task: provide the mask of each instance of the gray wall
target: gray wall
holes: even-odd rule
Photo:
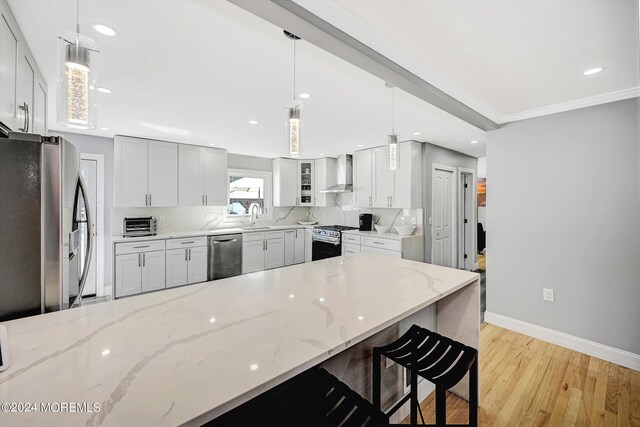
[[[487,135],[487,184],[487,311],[517,319],[635,353],[640,355],[640,131],[640,99],[632,99],[511,123]],[[543,302],[542,287],[555,288],[555,303]]]
[[[425,245],[424,249],[425,257],[425,262],[431,262],[431,243],[432,235],[429,220],[432,216],[432,168],[433,164],[439,164],[457,168],[461,167],[471,169],[475,171],[477,180],[478,159],[459,152],[431,144],[427,143],[423,145],[422,155],[423,171],[423,191],[424,195],[423,199],[423,203],[425,215],[424,221],[425,227]],[[475,262],[475,250],[474,252],[474,264]]]
[[[111,231],[113,202],[114,198],[113,193],[114,180],[113,176],[114,172],[114,146],[113,139],[101,137],[80,134],[52,131],[51,134],[60,135],[77,147],[81,153],[101,154],[104,155],[104,214],[104,236],[102,244],[104,245],[104,283],[107,287],[111,285],[112,281],[111,255],[112,249],[111,241],[112,229]]]

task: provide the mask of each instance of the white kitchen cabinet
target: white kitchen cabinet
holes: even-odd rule
[[[148,205],[148,141],[144,139],[116,136],[114,143],[114,162],[115,172],[114,176],[115,186],[114,190],[115,200],[115,207],[139,207]]]
[[[169,207],[178,205],[178,144],[156,141],[148,141],[148,165],[149,170],[148,187],[149,198],[148,201],[149,206],[165,206]]]
[[[353,193],[354,205],[360,207],[372,207],[372,175],[373,171],[372,162],[372,150],[368,149],[355,152],[354,161],[354,188]]]
[[[361,248],[360,245],[358,245],[350,243],[343,243],[342,246],[342,255],[348,255],[352,254],[359,253],[361,252]]]
[[[141,253],[133,253],[135,254],[117,255],[115,258],[115,297],[121,297],[138,294],[141,292],[142,278],[142,270]]]
[[[35,75],[34,67],[29,59],[23,52],[19,52],[18,66],[17,83],[16,92],[17,90],[17,118],[19,126],[17,130],[24,132],[30,132],[32,128],[33,107]]]
[[[264,260],[264,268],[267,269],[282,267],[285,265],[285,261],[284,238],[277,239],[266,240]]]
[[[307,262],[311,262],[312,260],[312,248],[313,234],[313,230],[311,229],[305,229],[304,232],[304,241],[305,239],[304,248],[305,248],[304,253],[304,261]]]
[[[46,84],[41,80],[36,80],[35,84],[33,120],[33,133],[41,135],[46,135],[47,131],[47,93]]]
[[[247,241],[243,240],[242,270],[243,274],[245,274],[265,270],[265,240]]]
[[[298,165],[298,161],[294,159],[280,158],[273,159],[273,207],[282,207],[297,206],[298,194],[297,185],[298,179],[297,175]]]
[[[391,250],[374,247],[366,246],[361,246],[361,252],[364,253],[373,253],[382,254],[398,258],[402,258],[402,252],[398,251],[393,251]]]
[[[36,62],[16,21],[12,14],[6,1],[0,0],[0,121],[14,132],[24,132],[45,134],[47,129],[46,120],[46,101],[47,85],[38,68]],[[43,99],[40,89],[44,89],[44,104]]]
[[[4,8],[4,3],[0,3],[0,121],[6,125],[17,130],[16,110],[17,106],[16,94],[17,78],[18,42],[18,37],[10,22],[12,22]]]
[[[156,251],[154,252],[150,252],[142,253],[142,270],[141,291],[145,292],[157,290],[165,288],[165,251]]]
[[[295,249],[294,262],[296,264],[305,262],[305,252],[306,248],[305,239],[305,229],[295,229],[295,240],[294,245]]]
[[[226,150],[210,148],[205,148],[205,166],[204,170],[205,184],[205,204],[208,206],[228,206],[228,154]]]
[[[180,144],[179,149],[179,206],[227,206],[228,186],[227,169],[228,155],[226,150]]]
[[[298,193],[297,206],[314,206],[315,182],[314,176],[315,172],[315,162],[312,160],[298,160],[297,189]]]
[[[407,141],[398,144],[398,166],[395,172],[395,183],[394,196],[392,202],[392,207],[397,208],[422,208],[422,162],[421,153],[422,147],[419,142],[411,141]]]
[[[296,241],[296,230],[286,230],[284,236],[284,266],[292,265],[295,263],[296,253],[296,249],[295,245]]]
[[[203,282],[207,281],[207,246],[202,247],[197,247],[189,248],[188,265],[188,283],[191,284]]]
[[[188,283],[188,249],[184,248],[178,249],[168,249],[166,252],[166,286],[167,288],[185,285]]]
[[[395,172],[389,168],[389,150],[388,146],[383,146],[372,149],[372,195],[372,207],[383,208],[387,208],[392,207],[392,200],[394,196],[395,182]]]
[[[354,205],[360,207],[393,208],[421,208],[422,195],[421,176],[422,171],[421,160],[421,144],[414,141],[406,141],[398,144],[398,165],[395,171],[389,168],[389,160],[388,145],[355,152],[354,173]]]
[[[200,206],[204,205],[205,188],[205,147],[180,144],[179,149],[179,206]]]
[[[336,202],[336,194],[319,192],[337,184],[337,159],[333,158],[323,158],[315,160],[315,169],[314,178],[315,182],[314,189],[314,206],[323,207],[334,207]]]

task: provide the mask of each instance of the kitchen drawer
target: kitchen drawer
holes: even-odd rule
[[[364,253],[374,253],[387,255],[398,258],[402,258],[402,254],[398,251],[394,251],[375,247],[362,246],[361,248],[361,252]]]
[[[267,240],[276,239],[284,239],[284,230],[280,230],[282,231],[273,231],[267,232],[265,233],[265,237]]]
[[[361,236],[354,235],[342,233],[342,241],[345,243],[350,243],[358,245],[362,244],[361,243]]]
[[[399,240],[384,239],[372,237],[362,237],[361,245],[366,246],[378,248],[395,251],[401,251],[401,241]]]
[[[165,250],[165,240],[154,240],[150,241],[139,241],[128,243],[116,243],[115,254],[118,255],[129,254],[136,253]]]
[[[265,232],[248,232],[243,234],[243,242],[247,242],[254,241],[264,240],[265,236]]]
[[[361,251],[361,246],[358,244],[347,243],[343,243],[342,246],[343,251],[343,255],[346,254],[360,253]]]
[[[198,237],[187,238],[175,239],[170,239],[166,241],[166,248],[169,249],[187,248],[205,246],[207,245],[207,236],[200,236]]]

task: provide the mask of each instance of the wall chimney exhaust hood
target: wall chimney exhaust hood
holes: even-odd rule
[[[322,193],[344,193],[353,191],[353,162],[351,153],[338,156],[337,162],[337,184],[326,189],[319,190]]]

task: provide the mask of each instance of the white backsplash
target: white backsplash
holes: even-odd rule
[[[302,207],[292,208],[273,208],[273,214],[271,219],[262,218],[257,221],[261,225],[287,225],[296,224],[300,221],[316,220],[322,225],[344,225],[358,227],[359,213],[373,213],[375,221],[383,225],[400,224],[403,216],[416,218],[418,232],[422,232],[422,222],[423,218],[422,209],[411,209],[404,213],[402,209],[387,209],[353,208],[352,193],[337,194],[337,206],[330,208],[306,208]],[[123,217],[153,216],[158,218],[159,233],[216,229],[249,226],[249,218],[238,221],[224,217],[226,207],[190,207],[114,208],[112,212],[112,229],[114,234],[120,234]],[[206,220],[208,214],[212,216],[212,220]]]

